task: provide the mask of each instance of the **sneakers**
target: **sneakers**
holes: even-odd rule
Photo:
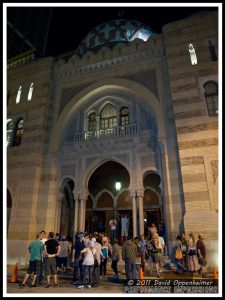
[[[39,287],[35,284],[31,284],[30,287],[30,288],[37,287]]]
[[[18,286],[21,288],[24,288],[25,286],[26,285],[22,283]]]
[[[88,285],[88,288],[91,288],[91,285]]]
[[[80,289],[84,288],[84,285],[79,285],[78,288]]]
[[[46,286],[46,288],[50,288],[50,284],[46,284],[45,288]]]

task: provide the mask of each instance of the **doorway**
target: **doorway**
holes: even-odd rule
[[[152,223],[154,223],[158,230],[159,226],[159,222],[161,218],[161,212],[160,208],[150,208],[148,209],[144,209],[144,230],[145,236],[149,236],[149,232],[148,229]]]
[[[128,235],[134,236],[133,235],[133,225],[132,210],[128,210],[124,209],[122,210],[118,210],[117,217],[117,235],[120,246],[122,244],[121,235],[121,217],[125,215],[127,215],[129,221],[128,224]]]

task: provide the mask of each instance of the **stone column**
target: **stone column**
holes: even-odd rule
[[[79,201],[78,196],[77,198],[74,194],[75,207],[73,208],[75,209],[74,214],[74,235],[78,230],[78,215],[79,205]]]
[[[83,229],[83,214],[84,216],[83,209],[83,200],[81,199],[79,199],[79,230],[82,231]]]
[[[87,198],[85,195],[85,198],[83,200],[83,231],[85,231],[85,223],[86,209],[86,204]]]
[[[133,238],[137,236],[137,214],[136,199],[135,195],[131,196],[130,195],[130,199],[132,202],[132,211],[133,227]]]
[[[139,231],[140,229],[139,235],[144,235],[144,217],[143,202],[143,198],[144,196],[142,190],[140,193],[139,191],[137,195],[139,206]]]

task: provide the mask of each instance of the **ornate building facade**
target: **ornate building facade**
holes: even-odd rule
[[[127,214],[130,221],[130,232],[133,236],[146,233],[150,222],[158,223],[162,218],[166,226],[166,237],[169,255],[171,254],[176,234],[193,232],[197,236],[201,231],[205,234],[209,260],[213,265],[217,254],[215,244],[218,240],[218,65],[217,57],[218,49],[218,13],[214,12],[205,12],[165,25],[161,34],[154,33],[151,29],[138,21],[118,19],[98,26],[92,30],[82,42],[76,52],[54,57],[35,59],[17,66],[11,62],[8,72],[8,87],[10,91],[7,114],[7,215],[8,263],[19,261],[22,265],[27,259],[27,245],[40,230],[60,232],[72,237],[77,230],[98,231],[109,231],[108,221],[113,217],[119,218],[120,214]]]

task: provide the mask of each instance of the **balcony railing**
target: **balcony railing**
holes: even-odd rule
[[[132,125],[120,126],[111,128],[95,130],[93,131],[85,131],[81,133],[75,133],[74,136],[74,141],[76,142],[85,141],[83,140],[98,139],[103,137],[121,136],[128,135],[132,135],[137,134],[137,124],[130,124]]]

